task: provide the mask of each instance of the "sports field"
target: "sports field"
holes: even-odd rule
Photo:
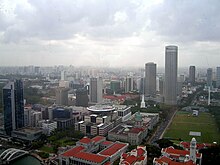
[[[220,143],[220,134],[216,125],[214,119],[210,113],[202,112],[196,117],[194,116],[190,113],[182,111],[178,111],[171,124],[166,131],[163,137],[167,137],[177,139],[181,138],[182,140],[186,141],[190,141],[192,137],[189,134],[190,131],[198,132],[202,132],[200,137],[194,136],[198,142],[203,143],[209,143],[216,142]]]

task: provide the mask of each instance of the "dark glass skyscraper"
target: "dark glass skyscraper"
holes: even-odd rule
[[[149,96],[155,96],[156,94],[156,64],[151,62],[150,63],[146,63],[145,66],[145,95],[147,96],[151,95]]]
[[[193,86],[195,82],[195,66],[190,66],[189,69],[189,81]]]
[[[21,80],[17,80],[13,82],[9,82],[3,89],[3,95],[4,113],[4,128],[7,135],[11,135],[11,131],[12,131],[16,129],[24,127],[24,107],[23,88],[23,83]]]

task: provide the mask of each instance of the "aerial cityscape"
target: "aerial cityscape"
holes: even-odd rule
[[[220,165],[220,60],[219,23],[218,19],[220,12],[218,8],[220,2],[216,0],[209,2],[203,0],[187,1],[165,0],[110,0],[74,0],[54,1],[50,2],[44,1],[16,0],[12,1],[2,0],[0,4],[0,107],[0,164],[21,165],[166,165]]]

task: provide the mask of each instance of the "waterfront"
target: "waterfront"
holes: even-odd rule
[[[12,165],[31,165],[29,164],[34,165],[41,165],[40,161],[34,157],[30,155],[27,155],[23,157],[14,161],[11,163],[9,164]]]
[[[36,158],[30,155],[26,155],[22,157],[17,159],[10,163],[10,165],[31,165],[29,164],[34,165],[41,165],[40,161]],[[4,150],[5,149],[0,149],[0,152],[1,154]]]

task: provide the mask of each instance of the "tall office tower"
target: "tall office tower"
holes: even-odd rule
[[[112,93],[117,93],[120,89],[120,81],[116,80],[112,80],[110,83],[110,89],[114,92]]]
[[[138,79],[137,82],[137,90],[138,90],[140,94],[144,94],[144,77],[142,77]]]
[[[165,49],[165,78],[164,94],[165,104],[172,105],[176,105],[177,103],[177,72],[178,52],[178,47],[176,46],[166,46]]]
[[[16,129],[24,127],[24,107],[23,88],[23,84],[22,80],[16,80],[13,82],[9,82],[3,89],[3,99],[4,117],[4,127],[6,134],[10,136],[12,131]]]
[[[65,81],[66,79],[66,71],[61,71],[61,80]]]
[[[68,103],[68,94],[69,88],[66,88],[60,87],[56,89],[56,104],[59,105],[66,105],[67,107]]]
[[[216,72],[216,88],[220,88],[220,67],[217,67]]]
[[[126,77],[125,84],[125,91],[126,93],[134,90],[134,81],[133,77]]]
[[[151,96],[155,96],[156,94],[156,64],[154,63],[146,63],[145,66],[145,96],[149,95]]]
[[[97,103],[101,103],[103,99],[103,83],[102,78],[90,78],[90,85],[89,89],[90,97],[90,102]]]
[[[159,91],[160,95],[164,95],[164,79],[161,77],[159,77]]]
[[[207,86],[211,88],[212,88],[212,76],[213,72],[212,74],[212,68],[208,68],[207,71]]]
[[[76,92],[76,106],[88,107],[88,100],[89,102],[88,96],[88,92],[86,88],[79,88],[81,89],[77,89]]]
[[[193,85],[195,82],[195,66],[190,66],[189,69],[189,83],[191,83]]]

